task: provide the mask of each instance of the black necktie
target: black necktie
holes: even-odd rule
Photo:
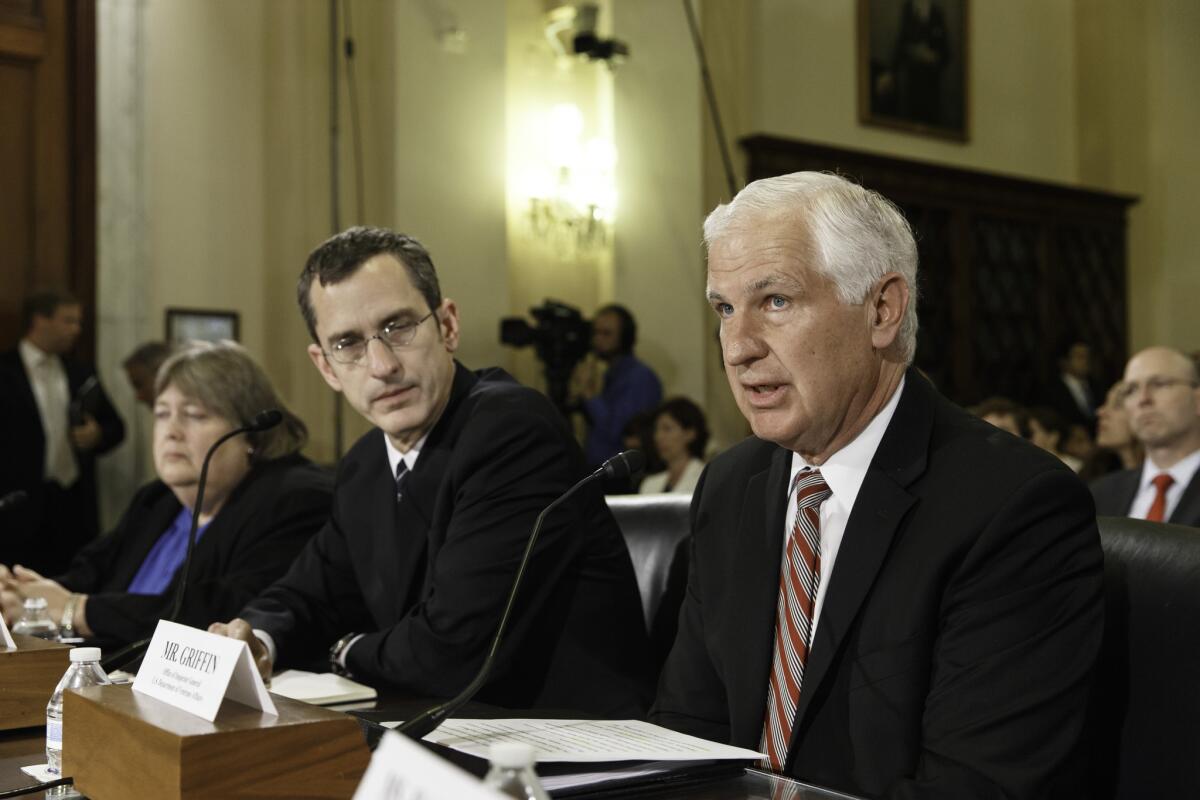
[[[405,460],[401,459],[398,463],[396,469],[395,481],[396,485],[396,501],[399,502],[402,498],[403,490],[403,486],[408,474],[408,467]]]

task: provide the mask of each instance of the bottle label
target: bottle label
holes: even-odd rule
[[[62,721],[48,719],[46,727],[46,748],[52,750],[62,750]]]

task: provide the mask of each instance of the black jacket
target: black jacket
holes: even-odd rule
[[[123,422],[100,384],[80,398],[80,389],[96,373],[92,368],[63,359],[70,397],[78,402],[82,410],[95,418],[103,433],[99,446],[87,453],[75,452],[80,476],[68,492],[68,509],[47,509],[48,502],[63,503],[62,495],[50,495],[43,477],[45,466],[45,435],[33,390],[18,348],[0,354],[0,458],[0,496],[18,489],[28,492],[28,498],[20,507],[7,512],[0,522],[0,563],[10,564],[19,561],[28,565],[66,563],[60,556],[63,551],[72,553],[95,537],[98,529],[95,472],[95,457],[110,451],[123,441],[125,433]],[[55,518],[63,529],[54,531],[53,540],[42,540],[43,518],[57,511]]]
[[[1132,469],[1124,470],[1097,478],[1089,486],[1094,497],[1098,514],[1102,516],[1128,516],[1137,492],[1142,472],[1142,466]],[[1181,496],[1180,500],[1166,522],[1185,526],[1200,527],[1200,471],[1197,471]]]
[[[355,677],[377,685],[391,685],[425,696],[452,696],[465,687],[483,661],[537,514],[588,471],[565,422],[546,398],[496,369],[473,373],[458,365],[447,407],[429,434],[398,504],[381,430],[364,435],[340,462],[332,519],[306,548],[286,576],[249,604],[241,616],[273,636],[282,666],[319,659],[335,640],[350,631],[367,634],[349,650],[347,665]],[[621,535],[598,489],[587,487],[548,518],[530,564],[490,681],[478,696],[481,701],[516,708],[550,707],[629,715],[647,707],[650,693],[646,636],[633,569]]]
[[[856,498],[831,576],[800,693],[787,771],[803,780],[870,797],[940,799],[1073,797],[1054,793],[1076,775],[1088,687],[1103,633],[1102,556],[1093,506],[1084,486],[1061,462],[1031,445],[968,415],[944,399],[913,370]],[[760,746],[775,625],[790,451],[752,438],[712,461],[694,496],[691,570],[675,645],[662,674],[653,720],[674,728],[745,747]]]
[[[235,489],[196,543],[180,623],[202,628],[215,621],[231,620],[245,603],[285,572],[299,551],[328,518],[332,495],[332,475],[296,454],[255,465]],[[127,643],[151,635],[158,620],[169,613],[177,587],[178,575],[162,595],[138,595],[125,592],[150,551],[181,510],[181,504],[166,485],[157,480],[138,491],[114,531],[91,544],[77,556],[66,573],[54,578],[66,588],[88,595],[86,610],[88,623],[100,641]]]

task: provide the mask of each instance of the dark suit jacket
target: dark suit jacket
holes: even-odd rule
[[[1069,786],[1080,757],[1079,744],[1089,682],[1103,633],[1102,557],[1092,501],[1075,475],[1052,456],[965,413],[938,395],[928,382],[910,369],[901,399],[861,486],[832,572],[799,700],[787,772],[805,780],[873,798],[1034,798],[1068,796],[1048,789],[1057,779]],[[752,438],[712,462],[693,500],[693,553],[678,637],[661,678],[653,719],[672,728],[751,748],[760,746],[771,661],[791,452]]]
[[[242,606],[286,571],[299,551],[328,518],[332,495],[332,474],[297,455],[258,464],[241,481],[196,543],[180,623],[202,628],[215,621],[225,621],[235,616]],[[177,577],[162,595],[141,595],[125,592],[150,551],[181,510],[181,504],[166,485],[157,480],[138,491],[114,531],[90,544],[56,580],[71,591],[87,594],[86,617],[98,640],[126,643],[151,635],[159,619],[167,615],[175,599]]]
[[[1060,374],[1056,373],[1045,386],[1040,404],[1046,405],[1057,411],[1068,424],[1081,424],[1094,434],[1096,424],[1095,407],[1085,411],[1079,407],[1073,395]],[[1104,394],[1090,378],[1086,382],[1094,404],[1104,402]]]
[[[47,508],[48,503],[63,503],[61,495],[50,494],[43,479],[45,464],[45,434],[33,391],[18,350],[14,349],[0,354],[0,435],[4,456],[0,460],[0,496],[18,488],[28,493],[28,500],[1,522],[6,532],[0,543],[0,562],[52,563],[59,550],[73,552],[96,535],[98,527],[94,467],[95,457],[111,450],[124,440],[124,424],[99,383],[85,398],[78,398],[79,389],[95,372],[90,367],[64,360],[70,397],[79,399],[84,410],[95,418],[103,432],[100,445],[89,453],[76,452],[80,478],[69,490],[70,517],[58,516],[70,530],[56,531],[56,541],[45,541],[41,536],[43,519],[57,509]]]
[[[1096,479],[1089,486],[1094,497],[1098,516],[1128,516],[1136,495],[1143,468],[1139,467],[1106,475]],[[1198,471],[1184,490],[1179,502],[1166,522],[1180,525],[1200,527],[1200,471]]]
[[[340,463],[332,518],[299,557],[287,575],[248,606],[241,616],[273,637],[283,666],[321,657],[337,638],[352,631],[367,634],[349,650],[347,664],[353,675],[376,685],[394,685],[425,696],[451,696],[464,688],[478,669],[497,625],[515,571],[538,513],[588,471],[566,424],[546,398],[496,369],[472,373],[458,364],[448,406],[430,433],[398,504],[381,431],[375,430],[361,438]],[[620,533],[598,490],[590,485],[548,517],[528,568],[494,670],[478,699],[503,706],[571,708],[613,714],[636,713],[650,701],[646,635],[633,569]]]

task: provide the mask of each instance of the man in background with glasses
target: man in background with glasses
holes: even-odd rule
[[[1091,483],[1099,515],[1122,516],[1200,527],[1200,412],[1200,379],[1195,362],[1179,351],[1165,347],[1151,347],[1138,353],[1128,362],[1118,395],[1128,415],[1134,437],[1145,446],[1146,456],[1142,466],[1102,477]]]
[[[548,399],[495,368],[471,372],[454,359],[460,332],[457,306],[442,295],[429,253],[414,239],[384,229],[352,228],[326,241],[311,254],[299,280],[298,301],[313,341],[307,351],[325,381],[376,427],[356,443],[340,462],[331,518],[282,579],[247,606],[240,618],[212,629],[247,641],[265,677],[276,667],[306,666],[323,659],[330,669],[377,686],[394,686],[419,695],[445,697],[463,690],[481,664],[498,622],[537,513],[588,472],[582,454],[567,426]],[[616,716],[640,712],[650,697],[645,631],[631,560],[615,522],[597,488],[587,487],[548,518],[530,563],[490,680],[479,695],[480,701],[515,708],[571,708]]]

